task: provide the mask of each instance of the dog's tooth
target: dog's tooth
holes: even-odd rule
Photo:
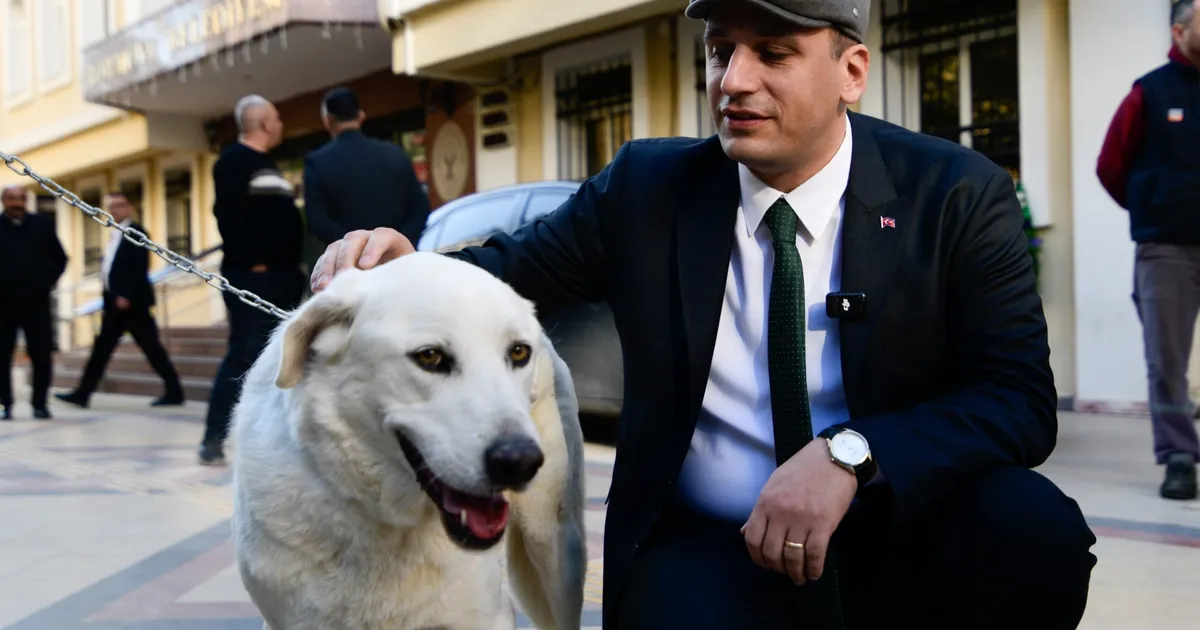
[[[468,522],[468,515],[466,510],[460,511],[460,519],[462,525],[466,526]]]

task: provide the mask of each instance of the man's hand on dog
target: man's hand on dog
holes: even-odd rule
[[[330,244],[322,255],[318,258],[311,276],[311,285],[314,292],[322,291],[335,275],[345,270],[355,267],[365,270],[416,251],[412,243],[402,234],[391,228],[378,228],[372,231],[360,230],[349,233],[341,239]]]
[[[858,486],[857,478],[831,460],[826,440],[818,439],[811,442],[776,470],[767,481],[749,518],[742,530],[751,557],[758,566],[787,575],[797,584],[819,579],[823,572],[826,554],[831,537],[848,510]],[[788,548],[784,541],[803,544],[804,549]]]

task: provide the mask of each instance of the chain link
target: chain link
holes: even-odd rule
[[[287,318],[288,313],[251,292],[236,288],[223,276],[203,270],[190,260],[151,240],[141,231],[120,225],[110,214],[103,210],[90,205],[52,180],[36,173],[19,157],[0,151],[0,155],[9,169],[21,176],[32,179],[53,196],[85,213],[89,217],[103,226],[121,231],[126,240],[157,255],[173,266],[183,271],[200,277],[209,285],[219,290],[236,296],[243,302],[255,308],[281,319]]]

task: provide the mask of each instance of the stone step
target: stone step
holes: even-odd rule
[[[218,326],[204,327],[177,327],[161,330],[159,335],[165,338],[196,338],[226,340],[229,334],[228,327],[223,325]]]
[[[221,358],[225,355],[227,347],[227,339],[218,339],[159,336],[171,357],[182,356],[214,357]],[[130,337],[126,336],[118,346],[114,354],[134,354],[141,355],[141,351]]]
[[[161,379],[156,375],[151,375],[108,370],[98,387],[97,392],[143,396],[157,398],[165,393]],[[212,383],[211,379],[180,377],[186,400],[207,403]],[[78,385],[83,370],[56,366],[52,386],[55,391],[71,391]]]
[[[170,358],[181,378],[211,379],[215,377],[223,357],[203,356],[175,355]],[[114,353],[107,366],[106,371],[139,374],[157,376],[142,353],[138,351],[133,353],[129,352]],[[55,365],[83,372],[90,355],[90,350],[78,350],[56,357]]]

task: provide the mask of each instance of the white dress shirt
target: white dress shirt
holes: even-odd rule
[[[709,377],[697,425],[677,482],[684,500],[700,512],[729,521],[743,522],[748,518],[767,480],[776,468],[773,423],[768,367],[767,320],[774,257],[772,237],[764,219],[768,210],[782,195],[799,217],[796,244],[803,265],[806,308],[806,370],[814,435],[829,426],[849,420],[842,384],[838,322],[825,316],[825,296],[840,289],[841,229],[852,154],[851,128],[847,117],[845,140],[831,161],[807,182],[786,194],[770,188],[739,164],[741,201],[736,220],[734,242]]]
[[[101,261],[101,277],[103,285],[106,290],[110,288],[109,276],[111,272],[111,268],[117,251],[123,238],[123,233],[115,229],[111,231],[108,242]],[[120,222],[121,227],[128,227],[132,222],[132,218],[128,218]]]

